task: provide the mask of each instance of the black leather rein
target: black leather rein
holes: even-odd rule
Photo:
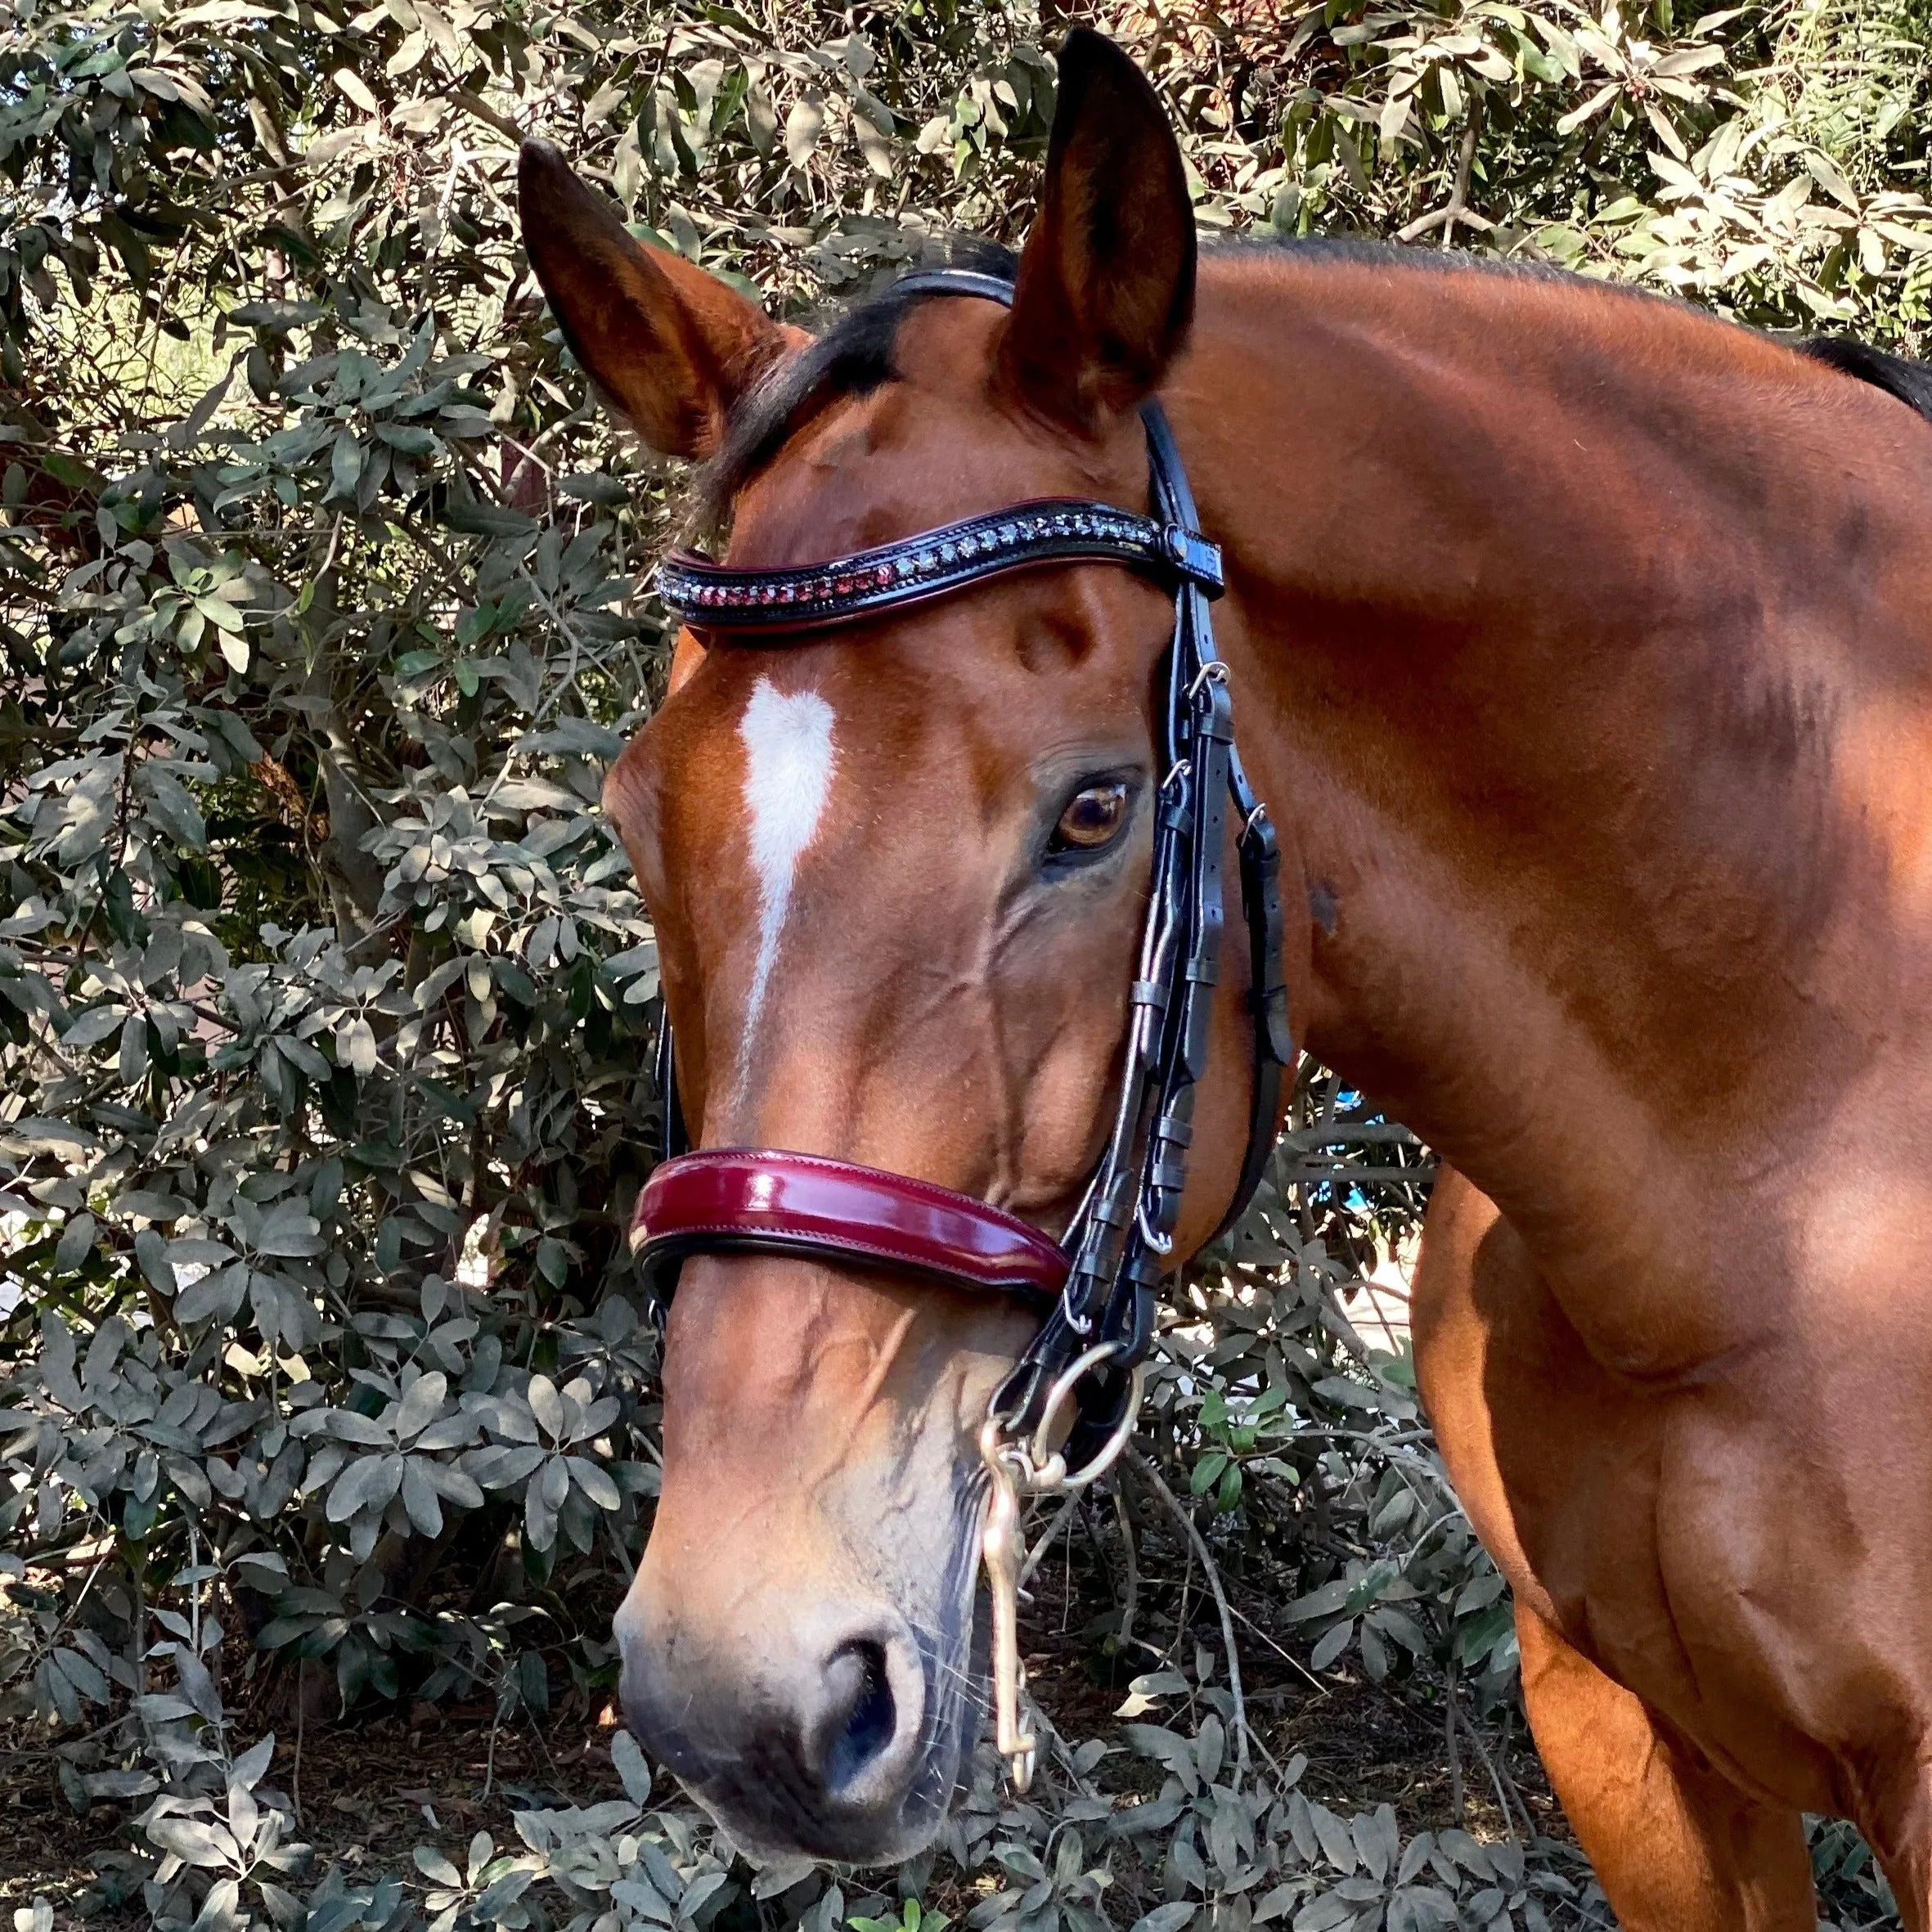
[[[1265,807],[1256,798],[1235,747],[1227,668],[1215,651],[1209,604],[1224,590],[1220,550],[1198,532],[1196,507],[1164,413],[1151,401],[1140,411],[1148,441],[1152,517],[1090,501],[1025,502],[820,565],[781,570],[737,569],[685,550],[672,553],[657,573],[659,595],[697,631],[728,643],[766,648],[975,586],[1007,571],[1080,561],[1113,562],[1172,583],[1175,622],[1166,658],[1152,886],[1132,988],[1125,1059],[1107,1147],[1061,1246],[1068,1262],[1064,1288],[992,1406],[994,1419],[1014,1436],[1037,1425],[1053,1386],[1074,1362],[1111,1344],[1082,1383],[1073,1459],[1120,1420],[1133,1373],[1152,1342],[1159,1281],[1168,1269],[1187,1176],[1196,1087],[1205,1071],[1224,921],[1224,862],[1231,803],[1251,959],[1253,1077],[1247,1151],[1222,1229],[1238,1216],[1256,1188],[1276,1135],[1283,1074],[1294,1058],[1283,967],[1278,845]],[[681,1191],[663,1186],[640,1215],[638,1241],[648,1269],[668,1283],[680,1257],[699,1248],[770,1246],[775,1231],[752,1224],[694,1226],[672,1206]],[[991,276],[942,269],[903,277],[895,291],[1013,300],[1012,284]],[[687,1155],[667,1018],[658,1062],[666,1113],[667,1154],[695,1166],[723,1152]],[[874,1247],[824,1229],[775,1230],[791,1247],[863,1261]],[[896,1176],[877,1175],[873,1195],[890,1210]],[[958,1196],[963,1214],[986,1206]],[[759,1157],[734,1149],[739,1166]]]

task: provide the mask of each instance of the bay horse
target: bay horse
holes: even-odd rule
[[[1040,498],[1148,510],[1148,399],[1159,397],[1226,575],[1215,620],[1248,775],[1279,828],[1287,914],[1278,955],[1299,1040],[1443,1152],[1414,1292],[1419,1382],[1459,1495],[1515,1592],[1527,1710],[1556,1791],[1626,1927],[1813,1927],[1803,1812],[1846,1814],[1867,1835],[1916,1932],[1932,1925],[1932,1184],[1917,1175],[1932,1124],[1932,432],[1904,402],[1912,371],[1844,350],[1855,374],[1677,303],[1579,280],[1349,245],[1197,247],[1179,153],[1154,93],[1124,54],[1081,30],[1067,42],[1042,195],[1010,304],[941,287],[882,294],[811,339],[687,261],[640,244],[547,145],[525,146],[520,196],[529,256],[577,359],[654,450],[697,461],[735,568],[782,573]],[[774,641],[685,625],[663,705],[613,768],[605,797],[658,927],[683,1113],[699,1148],[777,1148],[890,1170],[1053,1236],[1074,1220],[1108,1139],[1162,809],[1156,744],[1174,591],[1103,559],[999,574],[959,594]],[[663,1354],[663,1485],[650,1541],[618,1624],[626,1715],[640,1738],[750,1848],[874,1862],[912,1853],[934,1834],[982,1716],[972,1647],[983,1418],[1039,1323],[1026,1301],[809,1253],[701,1251],[684,1260]],[[1238,957],[1220,977],[1170,1264],[1209,1238],[1235,1190],[1251,1094],[1251,976]]]

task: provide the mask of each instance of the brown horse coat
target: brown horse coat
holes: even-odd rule
[[[1929,1143],[1932,1143],[1932,426],[1878,389],[1684,308],[1575,281],[1344,247],[1226,249],[1197,264],[1179,160],[1149,90],[1103,42],[1076,35],[1016,310],[961,299],[907,303],[874,353],[802,387],[734,480],[734,562],[808,563],[1032,495],[1146,500],[1138,398],[1157,384],[1230,582],[1218,620],[1246,761],[1308,890],[1287,959],[1301,1039],[1445,1152],[1416,1292],[1420,1379],[1460,1495],[1516,1591],[1530,1713],[1555,1782],[1627,1925],[1812,1925],[1800,1810],[1844,1812],[1873,1839],[1912,1926],[1932,1924],[1932,1614]],[[685,1087],[700,1137],[825,1152],[964,1188],[1056,1227],[1098,1150],[1146,869],[1151,684],[1167,624],[1160,591],[1113,569],[1040,571],[811,644],[763,651],[681,639],[672,696],[614,771],[608,798],[658,921]],[[621,1629],[629,1708],[645,1738],[751,1843],[883,1857],[929,1836],[977,1715],[969,1651],[975,1432],[987,1391],[1026,1330],[1014,1310],[793,1260],[710,1257],[689,1265],[668,1338],[664,1498]],[[526,155],[523,204],[532,257],[578,354],[660,449],[712,454],[762,370],[797,371],[799,343],[690,266],[636,246],[548,150]],[[1188,1232],[1204,1237],[1232,1184],[1245,1098],[1237,982],[1201,1117]],[[1136,806],[1116,850],[1056,868],[1049,833],[1069,797],[1098,775],[1126,775]]]

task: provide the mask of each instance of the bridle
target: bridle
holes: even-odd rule
[[[1221,1231],[1241,1214],[1256,1187],[1278,1130],[1282,1075],[1292,1061],[1276,834],[1235,750],[1227,667],[1216,654],[1208,605],[1224,589],[1220,550],[1199,533],[1195,505],[1163,411],[1144,403],[1152,518],[1093,501],[1027,501],[822,564],[779,570],[737,569],[681,548],[658,567],[659,595],[694,628],[730,643],[777,647],[846,623],[962,591],[1008,572],[1070,561],[1110,561],[1173,582],[1175,622],[1167,654],[1152,878],[1112,1130],[1081,1205],[1060,1242],[981,1200],[918,1179],[798,1152],[731,1148],[687,1151],[668,1018],[661,1031],[658,1065],[667,1147],[637,1202],[632,1241],[662,1310],[685,1255],[717,1251],[811,1255],[1026,1299],[1044,1310],[1042,1326],[992,1398],[980,1444],[992,1489],[982,1543],[993,1599],[997,1747],[1025,1790],[1035,1744],[1021,1729],[1016,1620],[1020,1496],[1090,1483],[1109,1466],[1130,1436],[1185,1186],[1196,1086],[1205,1070],[1224,920],[1223,871],[1231,802],[1251,956],[1253,1076],[1247,1151]],[[947,268],[902,277],[893,294],[974,296],[1012,305],[1013,285],[995,276]]]

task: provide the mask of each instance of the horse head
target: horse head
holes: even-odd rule
[[[959,594],[775,640],[683,629],[665,701],[615,766],[604,794],[656,923],[683,1111],[696,1147],[786,1149],[887,1170],[985,1202],[1054,1237],[1068,1227],[1110,1139],[1161,803],[1161,671],[1175,628],[1174,592],[1148,573],[1072,561],[988,578]],[[663,1490],[647,1550],[618,1621],[627,1721],[748,1849],[878,1862],[914,1853],[937,1831],[982,1719],[973,1610],[986,1484],[977,1442],[991,1398],[1040,1324],[1036,1307],[833,1255],[701,1252],[685,1259],[665,1337]],[[1089,32],[1067,43],[1041,201],[1011,302],[887,290],[815,339],[781,326],[692,263],[640,244],[547,146],[525,146],[520,194],[529,255],[577,359],[654,450],[704,463],[700,496],[729,526],[729,564],[771,572],[815,564],[1030,500],[1069,497],[1147,511],[1149,447],[1137,408],[1181,366],[1194,302],[1195,233],[1180,155],[1152,88],[1124,56]],[[1216,992],[1174,1258],[1210,1237],[1236,1189],[1250,1123],[1246,970],[1233,957]]]

